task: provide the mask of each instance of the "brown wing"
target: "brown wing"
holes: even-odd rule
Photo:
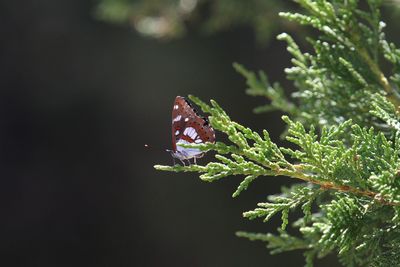
[[[183,97],[177,96],[175,99],[172,111],[172,128],[171,126],[172,132],[172,145],[173,151],[176,151],[176,142],[183,133],[183,129],[185,128],[185,122],[183,116],[184,112],[187,108],[184,106],[187,105],[187,104]]]
[[[207,119],[200,116],[192,106],[189,101],[184,98],[180,96],[177,96],[174,102],[172,113],[172,140],[173,150],[176,151],[176,142],[180,139],[186,140],[191,143],[195,141],[193,137],[187,134],[184,134],[186,129],[190,127],[196,130],[196,134],[200,137],[201,143],[208,142],[215,143],[215,133],[213,129],[209,124]]]

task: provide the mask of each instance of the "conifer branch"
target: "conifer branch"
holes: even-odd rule
[[[277,234],[238,232],[238,236],[267,243],[273,254],[302,248],[307,266],[312,267],[315,258],[320,258],[332,252],[337,253],[340,262],[345,266],[391,266],[398,263],[400,252],[400,102],[396,88],[400,88],[400,49],[387,41],[383,31],[384,23],[380,21],[380,0],[367,0],[368,10],[361,9],[358,1],[296,0],[309,13],[280,13],[282,17],[306,25],[312,26],[320,32],[318,38],[308,40],[313,48],[312,52],[304,53],[290,35],[285,33],[279,35],[278,39],[287,42],[287,50],[292,56],[292,67],[286,69],[287,78],[293,81],[296,90],[291,97],[296,100],[296,104],[284,94],[284,90],[277,84],[271,84],[264,72],[255,73],[238,64],[234,64],[235,69],[246,78],[248,95],[265,97],[270,103],[255,109],[256,113],[279,109],[289,115],[282,118],[287,125],[285,137],[292,145],[283,147],[272,141],[266,129],[261,134],[230,119],[227,113],[213,100],[208,104],[193,96],[189,98],[209,115],[210,124],[218,133],[227,136],[227,143],[222,142],[185,145],[207,151],[215,151],[215,160],[204,165],[176,166],[155,165],[157,170],[180,172],[198,172],[202,180],[210,182],[234,175],[241,175],[243,179],[232,196],[237,197],[260,177],[283,176],[297,179],[300,183],[281,190],[280,194],[269,196],[266,202],[258,203],[255,209],[244,212],[243,216],[250,219],[262,218],[266,222],[279,213],[283,222]],[[378,58],[385,58],[394,68],[386,77],[379,63]],[[304,214],[290,224],[289,215],[295,209],[301,209]],[[284,230],[289,226],[298,229],[298,236],[291,235]]]
[[[365,49],[359,48],[360,54],[377,78],[377,79],[386,93],[387,93],[387,97],[389,101],[393,104],[397,106],[400,106],[400,99],[398,99],[395,95],[396,93],[390,84],[388,80],[374,60],[369,56],[368,52]]]
[[[387,198],[379,193],[367,190],[363,190],[347,185],[343,185],[328,181],[318,180],[315,176],[303,173],[304,165],[300,164],[290,164],[289,168],[279,168],[272,170],[261,169],[256,172],[252,169],[244,169],[230,170],[226,169],[226,172],[219,173],[220,175],[209,178],[201,177],[204,181],[208,181],[210,182],[228,175],[248,175],[240,185],[233,195],[234,198],[239,195],[241,191],[245,190],[252,181],[259,176],[285,176],[291,178],[297,179],[320,186],[320,189],[325,190],[331,190],[349,193],[365,197],[371,198],[375,201],[383,205],[396,206],[400,206],[400,202],[392,202],[386,199]],[[154,168],[158,170],[174,172],[191,172],[206,173],[209,168],[214,168],[218,169],[222,166],[210,163],[205,166],[197,165],[193,164],[188,166],[174,165],[176,166],[155,165]],[[199,148],[203,150],[205,149],[202,145],[183,145],[184,147],[191,148]],[[217,158],[225,161],[229,161],[229,159],[217,155]],[[212,146],[208,146],[210,149]]]

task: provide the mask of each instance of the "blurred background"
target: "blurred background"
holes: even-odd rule
[[[281,223],[278,217],[267,224],[242,218],[241,213],[251,209],[270,194],[277,193],[282,185],[289,184],[289,179],[281,177],[259,179],[237,199],[230,197],[242,178],[234,177],[211,184],[203,183],[197,175],[159,172],[152,169],[155,164],[172,164],[171,156],[164,150],[171,147],[171,110],[175,96],[193,94],[205,100],[214,99],[237,121],[256,130],[267,129],[277,143],[284,126],[278,112],[254,116],[252,109],[266,100],[245,96],[245,80],[232,69],[232,62],[238,62],[253,70],[264,69],[272,81],[280,81],[290,91],[293,86],[284,79],[284,68],[291,65],[284,43],[274,40],[277,33],[287,31],[301,37],[305,30],[277,19],[277,11],[297,8],[288,1],[204,1],[201,5],[195,1],[128,1],[39,0],[35,1],[0,1],[0,85],[1,205],[0,260],[2,266],[291,266],[304,266],[301,252],[271,256],[264,245],[235,237],[235,231],[274,232]],[[333,256],[318,262],[320,266],[339,266]],[[391,11],[383,18],[390,24],[397,16]],[[211,154],[198,161],[203,165],[213,158]],[[388,30],[397,39],[395,27]]]

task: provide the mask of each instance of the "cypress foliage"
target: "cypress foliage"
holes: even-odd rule
[[[256,113],[277,109],[287,114],[282,118],[287,125],[286,139],[295,145],[296,149],[278,146],[270,137],[266,129],[260,134],[232,120],[224,110],[213,100],[208,104],[193,96],[189,98],[209,114],[210,124],[218,131],[225,134],[230,142],[187,146],[216,151],[215,160],[205,165],[176,166],[155,166],[157,170],[183,172],[198,172],[202,180],[209,182],[233,175],[240,175],[244,177],[232,197],[237,197],[259,177],[284,175],[300,182],[288,188],[283,188],[281,193],[268,197],[268,201],[260,203],[253,210],[244,212],[243,216],[249,219],[261,219],[266,223],[274,216],[282,216],[281,228],[275,233],[237,232],[237,236],[265,242],[273,254],[300,249],[304,251],[305,266],[313,266],[314,258],[321,258],[330,253],[336,253],[343,266],[400,266],[400,123],[399,119],[400,49],[388,41],[384,33],[385,23],[380,20],[381,0],[360,1],[356,0],[296,0],[305,13],[279,13],[283,18],[314,28],[320,33],[317,37],[307,39],[313,49],[310,53],[302,52],[291,36],[285,33],[279,35],[278,39],[286,42],[288,51],[292,56],[292,67],[286,69],[287,79],[292,80],[296,90],[289,99],[285,96],[283,88],[278,84],[271,84],[263,72],[255,73],[238,64],[233,65],[246,79],[249,95],[266,97],[270,104],[256,108]],[[297,209],[303,210],[303,215],[295,220],[289,220],[289,213]],[[293,236],[286,231],[288,225],[298,230],[298,235]],[[382,64],[391,65],[391,71],[383,73]]]

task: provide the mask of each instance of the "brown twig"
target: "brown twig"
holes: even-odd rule
[[[298,179],[318,185],[324,190],[334,190],[343,192],[347,192],[371,198],[380,203],[384,205],[396,206],[400,206],[400,202],[394,202],[387,200],[387,197],[383,196],[379,193],[367,190],[363,190],[359,189],[346,185],[334,184],[336,183],[325,181],[317,180],[311,176],[303,173],[302,171],[303,167],[302,165],[293,165],[295,172],[291,171],[284,170],[282,169],[277,172],[277,175],[283,175]]]

